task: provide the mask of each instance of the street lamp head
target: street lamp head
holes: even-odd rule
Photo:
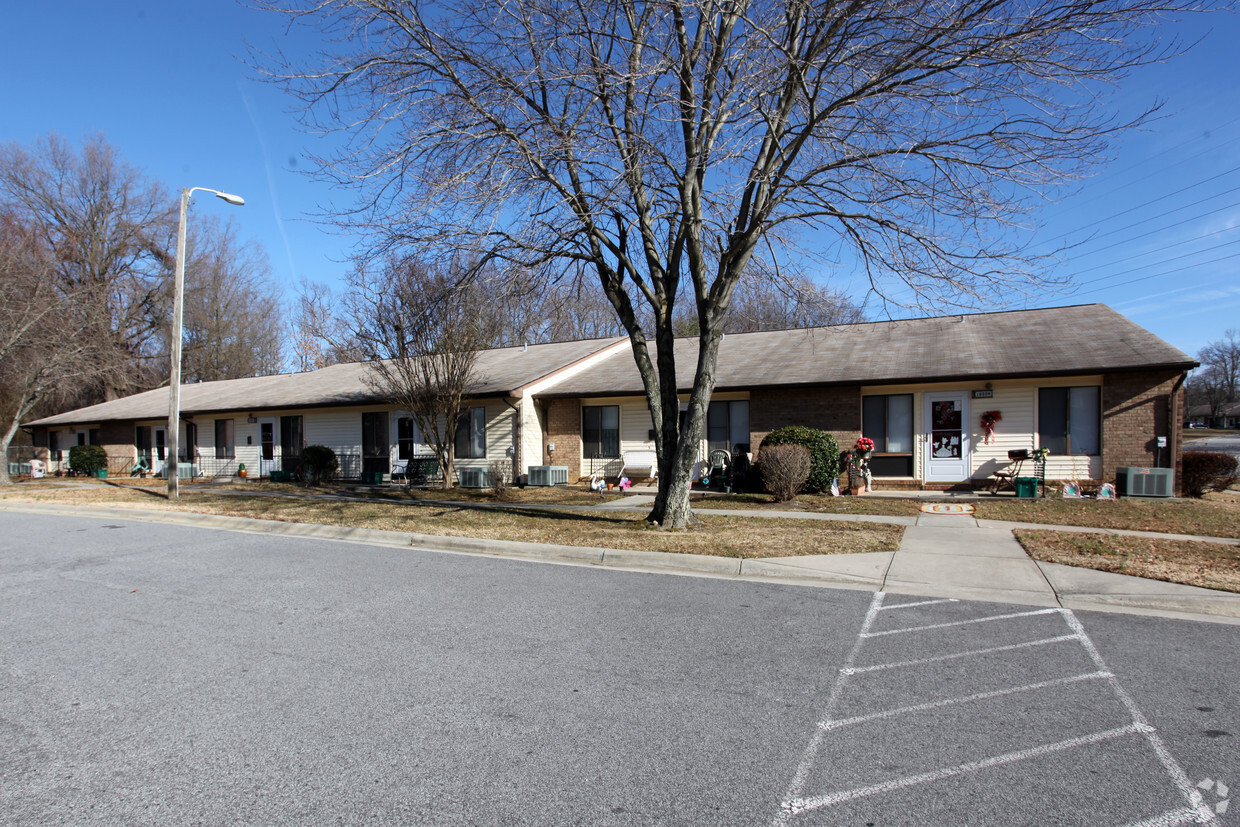
[[[230,204],[238,206],[243,206],[245,202],[243,197],[237,195],[219,191],[216,191],[216,195]]]

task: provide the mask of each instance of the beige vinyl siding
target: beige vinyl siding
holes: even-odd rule
[[[970,399],[970,438],[973,449],[970,468],[972,479],[985,478],[1005,468],[1009,463],[1008,450],[1030,450],[1034,449],[1034,413],[1036,390],[1029,387],[1005,386],[996,382],[992,399]],[[995,425],[993,442],[985,444],[985,432],[981,425],[981,414],[993,410],[999,410],[1003,419]]]
[[[302,412],[304,439],[308,445],[325,445],[339,452],[344,451],[360,454],[362,430],[362,412],[381,410],[382,405],[370,408],[327,409]],[[297,411],[287,411],[282,415],[297,415]]]
[[[984,479],[1008,465],[1008,450],[1037,449],[1037,411],[1038,389],[1044,387],[1101,386],[1103,377],[1096,375],[1047,379],[991,380],[993,397],[980,399],[972,399],[972,391],[985,389],[986,379],[968,383],[935,383],[916,385],[863,386],[861,395],[912,393],[914,418],[914,474],[916,479],[924,481],[926,444],[925,394],[938,391],[964,391],[967,398],[968,429],[970,436],[970,475],[975,480]],[[1047,460],[1046,479],[1064,480],[1101,478],[1101,456],[1053,456]],[[994,442],[984,443],[985,434],[979,421],[983,412],[999,409],[1003,418],[995,427]],[[1027,464],[1025,470],[1032,473],[1033,465]],[[840,446],[845,450],[853,446]]]
[[[508,449],[514,446],[514,429],[515,411],[500,399],[482,401],[471,401],[465,405],[465,409],[485,407],[486,435],[486,456],[482,458],[454,458],[454,467],[459,468],[489,468],[490,462],[511,459]]]

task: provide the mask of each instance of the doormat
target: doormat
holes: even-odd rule
[[[975,510],[973,506],[969,505],[938,503],[931,504],[923,504],[919,507],[921,512],[937,514],[972,514]]]

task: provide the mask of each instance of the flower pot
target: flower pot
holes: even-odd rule
[[[240,479],[245,480],[247,477],[247,469],[241,469],[237,472]]]
[[[614,488],[614,483],[607,483],[607,490],[611,492]]]

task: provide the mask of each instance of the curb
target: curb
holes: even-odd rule
[[[278,521],[154,509],[0,502],[0,512],[28,513],[155,522],[191,527],[327,540],[446,553],[464,554],[569,565],[605,567],[626,571],[739,578],[755,582],[848,589],[883,590],[882,580],[835,571],[819,571],[796,564],[797,558],[728,558],[665,552],[614,549],[434,535]],[[1052,588],[1050,593],[1059,604],[1067,608],[1157,616],[1201,622],[1240,624],[1240,597],[1226,593],[1204,596],[1111,594],[1091,592],[1060,591]],[[1015,595],[1000,591],[975,594],[950,594],[927,583],[924,590],[910,589],[910,584],[900,584],[891,591],[986,601],[1020,602]],[[988,521],[990,528],[998,528],[997,521]],[[1006,523],[1006,529],[1020,524]]]

